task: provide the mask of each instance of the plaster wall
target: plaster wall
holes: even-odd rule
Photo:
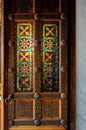
[[[76,0],[76,79],[77,77],[76,82],[76,130],[86,130],[86,0]]]

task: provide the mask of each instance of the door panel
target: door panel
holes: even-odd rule
[[[67,56],[67,47],[66,43],[67,39],[67,20],[66,16],[67,12],[67,5],[66,0],[50,0],[52,1],[46,0],[14,0],[10,1],[4,1],[5,11],[5,19],[6,23],[4,23],[5,31],[5,44],[4,42],[5,50],[5,81],[4,85],[6,86],[5,92],[6,91],[5,97],[6,111],[7,111],[6,116],[6,130],[16,129],[20,127],[25,130],[26,128],[21,126],[27,125],[27,127],[32,126],[30,127],[36,129],[38,125],[40,128],[45,129],[45,127],[40,127],[46,125],[50,129],[57,125],[57,130],[59,130],[58,125],[62,129],[66,128],[67,124],[67,61],[68,63]]]

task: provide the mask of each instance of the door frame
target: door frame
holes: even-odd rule
[[[68,46],[69,50],[68,51],[68,66],[69,64],[68,71],[69,71],[68,76],[69,77],[68,82],[69,87],[68,90],[68,130],[75,130],[76,120],[75,122],[76,116],[76,99],[75,101],[76,93],[76,18],[75,20],[76,14],[76,0],[70,0],[72,1],[67,0],[68,4],[68,32],[71,32],[69,33],[68,34],[68,44],[69,42]],[[4,78],[4,70],[5,72],[4,65],[4,49],[5,51],[4,44],[4,0],[2,0],[1,3],[1,12],[2,14],[1,18],[2,16],[1,25],[1,98],[2,96],[1,105],[1,130],[5,130],[4,126],[5,124],[5,104],[4,106],[5,101],[4,97],[5,93]]]
[[[68,110],[69,108],[68,113],[68,120],[69,118],[68,123],[69,130],[75,130],[76,126],[76,0],[73,0],[69,1],[69,7],[68,7],[70,11],[69,10],[68,17],[68,24],[69,22],[68,29],[69,27],[68,32],[70,32],[69,36],[67,37],[70,39],[68,39],[71,46],[68,47],[70,48],[68,58],[70,59],[69,62],[69,69],[68,67],[69,71],[69,83],[70,81],[69,86],[70,86],[68,92],[69,90],[69,96],[68,94],[69,98],[69,105],[67,106],[69,106]]]

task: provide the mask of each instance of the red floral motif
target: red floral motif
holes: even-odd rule
[[[54,69],[52,64],[48,64],[46,67],[45,66],[43,70],[45,74],[46,73],[49,75],[47,76],[52,76],[54,72]]]
[[[27,76],[28,74],[29,72],[30,74],[30,68],[31,70],[30,65],[29,67],[26,63],[22,63],[21,67],[20,65],[19,68],[19,73],[23,76]]]
[[[22,78],[22,76],[19,80],[19,83],[21,88],[26,87],[28,88],[30,86],[31,82],[30,78],[24,78],[26,77]]]
[[[51,39],[47,40],[44,44],[44,46],[50,51],[52,51],[53,50],[55,46],[55,42]]]
[[[19,47],[20,45],[21,49],[25,50],[29,48],[31,43],[30,42],[27,38],[21,38],[20,42],[19,43]]]

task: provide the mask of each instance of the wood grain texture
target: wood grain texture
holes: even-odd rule
[[[18,127],[16,126],[14,127],[12,127],[8,130],[65,130],[67,129],[63,127],[53,126],[21,126],[23,127],[19,126]]]
[[[70,43],[68,47],[69,48],[69,52],[68,59],[70,59],[69,62],[69,66],[68,68],[69,74],[68,78],[69,77],[68,81],[69,81],[68,85],[70,86],[68,89],[68,129],[71,130],[75,130],[76,126],[76,0],[71,0],[73,1],[68,1],[68,6],[69,4],[68,9],[69,10],[68,17],[68,32],[70,32],[68,35],[68,40],[69,42],[67,43]]]
[[[17,99],[15,102],[15,108],[16,112],[15,110],[16,115],[15,113],[15,119],[26,119],[24,118],[29,119],[33,118],[33,100],[25,100],[27,99],[19,100]]]
[[[1,5],[2,9],[1,10],[1,26],[2,24],[1,29],[1,67],[2,65],[1,74],[1,87],[2,85],[1,90],[2,99],[1,102],[1,130],[4,130],[4,119],[5,121],[4,113],[5,109],[4,104],[4,1],[2,0]]]

